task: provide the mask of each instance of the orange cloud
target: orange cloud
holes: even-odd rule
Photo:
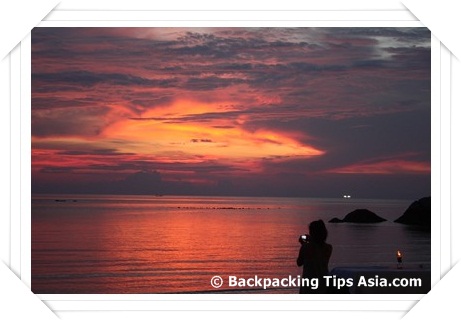
[[[407,173],[412,174],[421,174],[430,173],[431,169],[430,164],[425,162],[410,161],[404,160],[386,160],[384,161],[380,161],[373,163],[363,163],[355,164],[343,167],[330,170],[329,173],[348,174],[384,174],[382,175],[391,174]]]
[[[269,130],[259,130],[251,132],[243,128],[246,118],[232,119],[226,118],[227,113],[236,109],[232,103],[202,103],[191,101],[177,101],[171,105],[148,111],[139,118],[122,120],[107,127],[101,135],[106,141],[123,141],[124,145],[116,147],[121,151],[140,154],[153,155],[163,158],[168,158],[168,155],[183,158],[199,155],[208,159],[247,159],[282,156],[310,157],[319,156],[326,153],[318,148],[301,143],[296,138],[297,134],[291,133],[277,132]],[[201,119],[201,114],[208,117]]]

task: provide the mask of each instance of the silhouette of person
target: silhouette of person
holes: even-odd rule
[[[305,285],[301,285],[300,292],[301,294],[310,293],[327,293],[327,288],[323,277],[329,274],[328,264],[332,253],[332,245],[326,243],[328,232],[322,219],[321,220],[313,221],[309,224],[309,235],[306,235],[306,241],[301,236],[299,239],[301,246],[297,260],[297,266],[303,266],[303,272],[302,277],[310,280],[314,279],[318,279],[318,287],[311,285],[315,283],[309,282],[309,286]]]

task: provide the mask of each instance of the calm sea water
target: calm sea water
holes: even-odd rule
[[[318,218],[327,221],[334,217],[342,218],[354,209],[367,208],[390,221],[377,224],[326,224],[329,231],[328,242],[334,246],[329,267],[376,265],[388,266],[396,263],[395,253],[398,248],[403,252],[405,264],[415,264],[430,268],[430,233],[392,222],[402,214],[412,201],[392,200],[213,197],[190,197],[49,195],[32,197],[32,292],[41,294],[94,293],[176,293],[209,292],[216,290],[210,285],[210,277],[233,275],[240,277],[278,277],[297,276],[303,271],[295,265],[299,247],[298,236],[307,232],[307,223]],[[297,289],[284,289],[290,293],[297,293]]]

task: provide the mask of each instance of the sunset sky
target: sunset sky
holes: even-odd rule
[[[348,193],[357,198],[399,198],[414,199],[430,195],[431,124],[430,31],[425,28],[35,28],[32,33],[32,193],[149,194],[338,197]]]

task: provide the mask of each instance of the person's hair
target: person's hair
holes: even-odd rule
[[[318,220],[316,221],[312,221],[309,225],[309,232],[311,241],[313,241],[319,243],[323,243],[327,240],[328,232],[324,223],[323,220]]]

